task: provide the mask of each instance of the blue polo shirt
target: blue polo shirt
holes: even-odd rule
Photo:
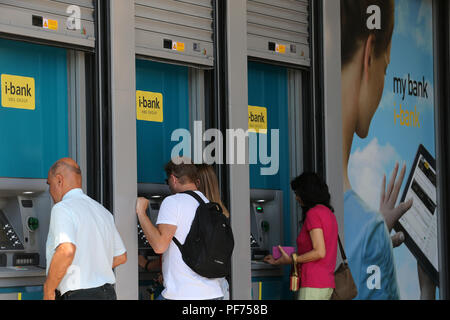
[[[394,261],[392,242],[386,225],[383,217],[380,213],[369,208],[366,204],[353,190],[348,190],[344,196],[344,216],[345,238],[345,248],[351,271],[358,290],[358,294],[355,300],[396,300],[400,299]]]

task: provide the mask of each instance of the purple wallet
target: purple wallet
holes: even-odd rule
[[[281,257],[281,253],[278,247],[279,246],[273,246],[272,251],[272,255],[275,260],[279,259]],[[295,247],[286,247],[282,246],[283,250],[287,253],[287,255],[291,256],[295,251]]]

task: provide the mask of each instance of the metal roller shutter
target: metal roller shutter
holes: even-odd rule
[[[167,59],[191,63],[208,66],[213,66],[214,62],[213,39],[213,9],[211,0],[135,0],[135,19],[136,53],[140,55]]]
[[[247,14],[248,56],[298,65],[306,66],[310,66],[309,33],[309,23],[308,0],[247,0]]]
[[[59,42],[86,47],[95,48],[94,4],[93,0],[0,0],[0,32],[10,34],[23,36]],[[67,26],[68,19],[72,14],[66,12],[70,5],[77,5],[80,9],[81,17],[81,28],[78,30],[70,30]]]

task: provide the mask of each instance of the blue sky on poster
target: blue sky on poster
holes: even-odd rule
[[[374,209],[378,209],[382,179],[385,173],[388,179],[394,168],[396,162],[407,164],[407,171],[399,198],[403,192],[409,172],[420,144],[424,145],[433,156],[435,156],[434,111],[434,80],[433,61],[432,4],[431,0],[396,0],[396,18],[391,53],[391,62],[387,72],[382,100],[372,122],[368,137],[362,140],[355,135],[349,162],[349,179],[354,190]],[[410,253],[406,246],[402,246],[394,250],[397,267],[397,271],[402,299],[419,299],[419,291],[416,260]],[[426,79],[428,98],[410,96],[406,94],[404,100],[400,94],[394,93],[394,77],[419,81]],[[399,113],[401,104],[402,110],[415,111],[419,113],[420,128],[400,126],[398,119],[395,125],[395,113]]]

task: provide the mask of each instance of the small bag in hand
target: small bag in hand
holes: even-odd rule
[[[296,292],[299,290],[300,286],[300,277],[298,273],[297,264],[297,254],[294,253],[292,256],[293,260],[293,265],[291,270],[290,281],[290,291],[295,292]]]
[[[358,292],[348,264],[347,258],[341,242],[338,236],[338,241],[341,254],[342,258],[344,261],[335,272],[335,288],[331,297],[330,300],[352,300],[357,296]]]

